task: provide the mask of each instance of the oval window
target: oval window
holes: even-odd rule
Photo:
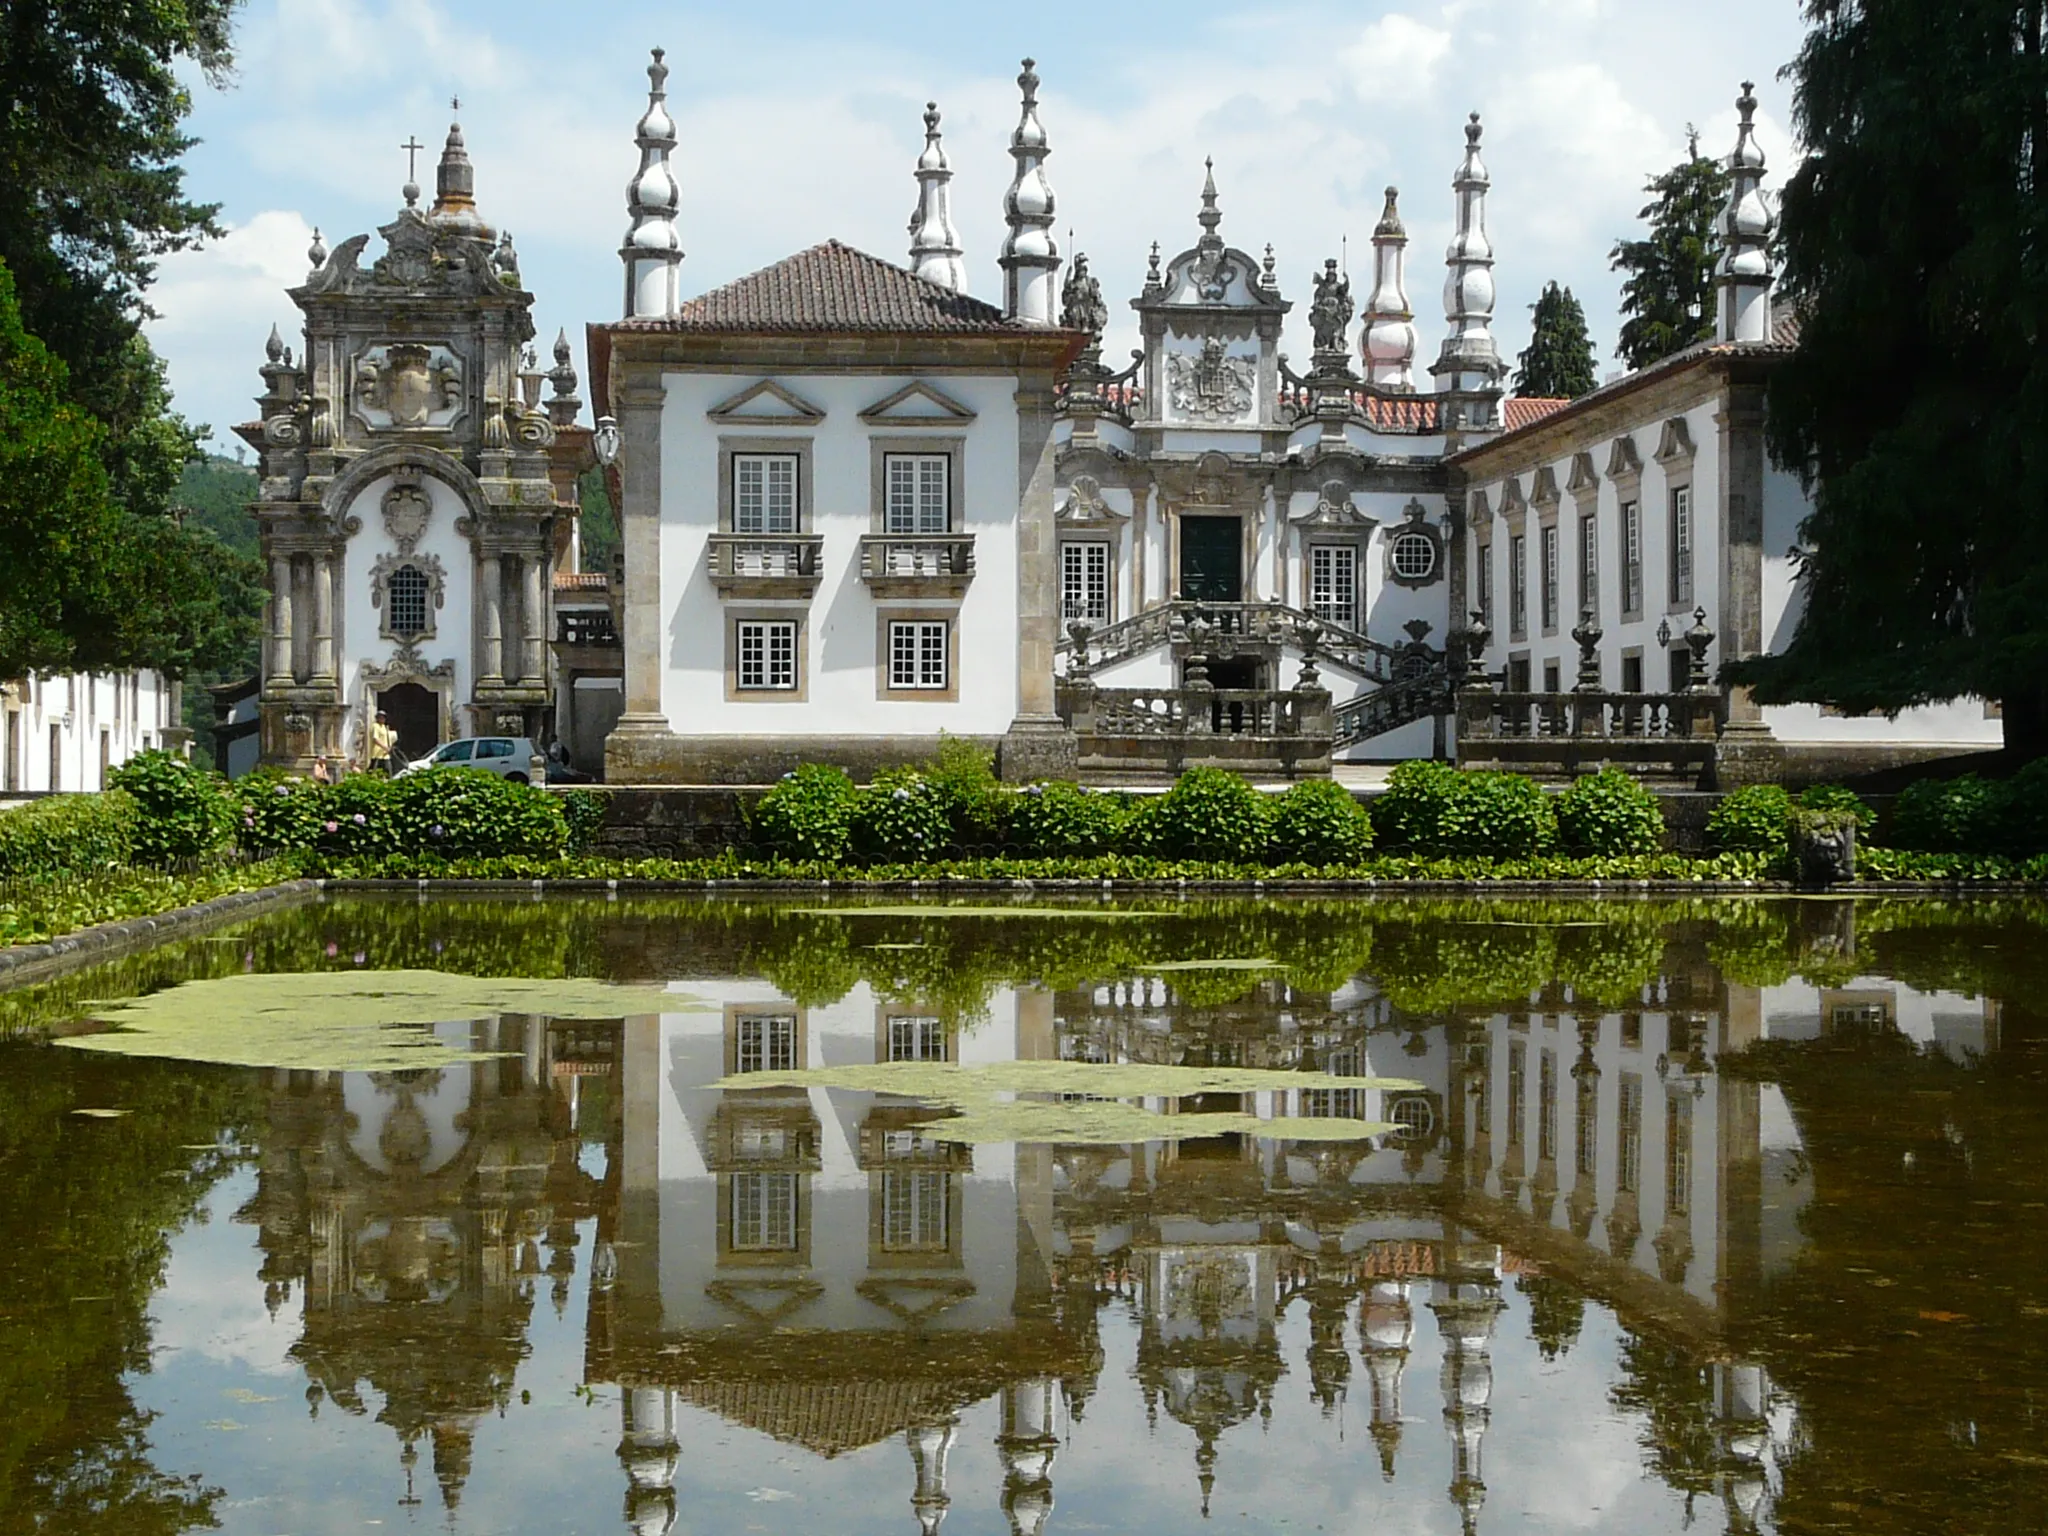
[[[1403,580],[1420,581],[1431,577],[1436,566],[1437,552],[1435,541],[1427,534],[1411,530],[1397,535],[1391,545],[1391,562],[1394,573]]]

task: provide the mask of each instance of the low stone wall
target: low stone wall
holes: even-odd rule
[[[46,979],[91,964],[98,964],[210,926],[261,916],[317,897],[320,881],[296,880],[261,889],[230,893],[205,902],[153,915],[102,924],[40,943],[0,947],[0,989]]]

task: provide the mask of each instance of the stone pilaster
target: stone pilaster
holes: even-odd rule
[[[1716,420],[1720,441],[1721,526],[1724,530],[1717,661],[1721,666],[1762,653],[1763,496],[1766,467],[1763,384],[1732,379]],[[1716,753],[1715,780],[1723,788],[1776,780],[1782,765],[1782,753],[1749,689],[1742,687],[1726,687],[1725,722]]]
[[[338,572],[338,553],[331,551],[320,551],[312,557],[312,591],[314,604],[311,673],[313,681],[332,685],[336,677],[335,594]]]
[[[504,683],[502,556],[492,544],[481,544],[475,557],[478,638],[477,661],[477,691],[500,688]]]
[[[1021,782],[1041,778],[1075,778],[1078,741],[1057,715],[1054,688],[1054,658],[1059,629],[1059,571],[1054,505],[1054,375],[1047,369],[1022,373],[1016,397],[1019,437],[1019,502],[1017,526],[1017,711],[999,755],[1000,774],[1008,782]],[[628,710],[632,710],[630,645],[628,641]]]
[[[660,567],[660,515],[662,491],[661,432],[663,394],[657,373],[652,380],[624,382],[612,393],[621,439],[619,468],[622,488],[620,515],[624,573],[622,641],[625,708],[606,745],[607,779],[615,783],[635,782],[672,732],[663,710],[663,602]]]

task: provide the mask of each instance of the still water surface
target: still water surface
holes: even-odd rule
[[[2048,909],[2004,903],[1185,903],[1134,916],[952,914],[691,902],[350,902],[299,909],[1,1000],[0,1194],[0,1529],[69,1532],[1045,1532],[1600,1532],[2011,1531],[2048,1529],[2048,1056],[2042,1052]],[[235,973],[404,969],[656,984],[678,1008],[603,1020],[508,1014],[431,1026],[448,1043],[508,1054],[405,1073],[308,1072],[102,1057],[26,1037],[78,1027],[100,1002]],[[945,1142],[914,1097],[834,1088],[711,1086],[735,1075],[899,1060],[988,1066],[1029,1059],[1291,1070],[1301,1087],[1139,1101],[1154,1112],[1363,1119],[1386,1128],[1355,1141],[1235,1134],[1125,1144]],[[1410,1087],[1316,1087],[1335,1075]]]

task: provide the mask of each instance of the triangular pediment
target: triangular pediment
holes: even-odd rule
[[[716,1280],[705,1286],[707,1296],[760,1326],[775,1326],[822,1295],[823,1286],[812,1280]]]
[[[976,420],[976,412],[952,397],[922,381],[913,381],[860,412],[860,419],[868,424],[963,425]]]
[[[914,1328],[932,1320],[953,1306],[973,1295],[976,1287],[967,1278],[904,1278],[870,1277],[855,1286],[859,1295]]]
[[[1597,491],[1598,477],[1591,454],[1583,451],[1573,455],[1566,489],[1575,495]]]
[[[1554,506],[1560,499],[1560,494],[1554,471],[1549,465],[1537,470],[1529,501],[1540,506]]]
[[[1690,461],[1695,455],[1696,449],[1686,420],[1682,417],[1675,417],[1667,420],[1663,425],[1655,457],[1662,464],[1668,465],[1681,461]]]
[[[773,379],[758,382],[709,410],[706,415],[712,420],[731,425],[813,425],[825,419],[825,411]]]
[[[1606,472],[1609,479],[1618,479],[1639,477],[1643,469],[1639,451],[1632,436],[1622,435],[1613,441]]]

